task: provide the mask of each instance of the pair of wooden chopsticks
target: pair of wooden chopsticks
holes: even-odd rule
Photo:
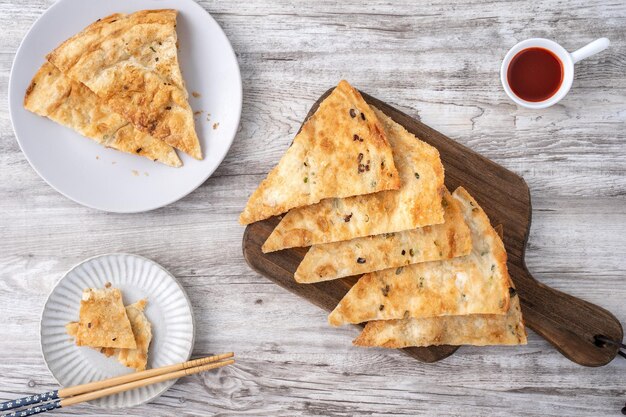
[[[0,417],[25,417],[59,408],[65,407],[145,386],[226,366],[234,363],[233,352],[207,357],[167,366],[134,373],[121,376],[62,389],[0,403],[0,411],[19,409],[10,413],[4,414]]]

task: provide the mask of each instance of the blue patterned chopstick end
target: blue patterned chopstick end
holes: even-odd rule
[[[53,400],[58,399],[58,390],[52,391],[36,395],[30,396],[25,397],[14,400],[4,402],[0,403],[0,411],[10,410],[12,409],[19,408],[39,403]]]
[[[52,410],[59,408],[61,408],[61,399],[56,399],[56,400],[31,407],[26,409],[18,410],[2,415],[2,417],[25,417],[30,416]]]

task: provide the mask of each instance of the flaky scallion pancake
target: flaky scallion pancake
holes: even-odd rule
[[[145,157],[175,167],[183,165],[173,148],[164,142],[134,128],[132,124],[106,106],[102,100],[84,85],[71,79],[63,74],[53,65],[46,62],[35,75],[28,88],[24,100],[24,107],[31,112],[46,117],[83,135],[105,146],[128,153]]]
[[[118,361],[124,366],[135,369],[137,371],[141,371],[146,369],[148,357],[148,350],[152,337],[151,325],[144,313],[147,302],[145,299],[137,302],[126,307],[126,312],[129,318],[137,347],[136,349],[111,348],[100,348],[94,347],[94,349],[99,349],[106,357],[116,356]],[[71,322],[66,325],[66,331],[70,336],[75,337],[78,329],[78,322]]]
[[[146,369],[148,357],[148,350],[152,337],[151,325],[144,313],[147,302],[145,299],[137,302],[126,307],[126,311],[129,318],[137,346],[137,349],[120,349],[104,348],[100,350],[107,356],[116,356],[118,361],[126,367],[133,368],[137,371],[141,371]]]
[[[402,348],[414,346],[421,347],[435,345],[473,345],[477,346],[496,345],[518,345],[527,343],[527,337],[521,311],[519,299],[511,281],[510,286],[511,299],[509,309],[506,314],[473,314],[461,316],[446,316],[412,319],[369,321],[362,332],[354,341],[354,345],[370,347]]]
[[[87,346],[99,348],[119,348],[136,349],[137,347],[131,325],[122,301],[122,296],[119,289],[113,288],[109,286],[102,289],[84,289],[80,306],[79,319],[75,333],[75,341],[77,346]]]
[[[507,255],[502,241],[491,225],[486,214],[465,189],[459,187],[452,195],[459,202],[464,218],[471,232],[472,250],[469,255],[448,260],[430,262],[389,269],[364,275],[349,291],[329,316],[329,324],[336,326],[349,323],[360,323],[375,320],[385,320],[473,314],[505,314],[509,308],[509,284],[510,280],[506,264]]]
[[[315,245],[311,247],[300,264],[294,276],[295,280],[300,283],[312,283],[324,281],[417,263],[446,259],[468,255],[471,250],[471,235],[457,201],[445,188],[442,204],[444,208],[444,223],[438,225],[428,226],[401,232],[358,238],[346,241]]]
[[[363,99],[360,93],[345,81],[341,81],[328,97],[322,102],[317,110],[304,124],[286,153],[252,194],[239,218],[240,224],[248,224],[284,213],[293,208],[314,204],[323,199],[367,194],[385,190],[399,189],[400,181],[390,146],[383,129],[375,113]]]
[[[100,19],[63,43],[48,55],[47,59],[68,77],[85,85],[105,102],[107,106],[133,124],[135,128],[165,142],[197,159],[202,159],[202,153],[195,129],[193,116],[179,66],[177,54],[176,10],[143,10],[130,14],[116,14]]]
[[[444,223],[444,211],[442,205],[442,198],[444,191],[444,169],[437,150],[414,136],[403,127],[377,109],[372,108],[382,124],[388,140],[393,150],[393,159],[400,175],[401,185],[398,190],[381,192],[353,197],[328,199],[314,205],[294,209],[287,213],[265,242],[262,248],[265,253],[287,248],[350,240],[354,238],[409,230],[429,225]],[[369,165],[370,157],[366,155],[361,158]]]

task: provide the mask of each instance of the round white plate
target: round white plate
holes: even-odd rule
[[[117,362],[114,357],[108,358],[96,350],[88,347],[78,347],[66,333],[65,326],[68,322],[78,320],[82,291],[86,288],[103,288],[107,281],[122,291],[125,306],[144,298],[148,301],[145,313],[152,326],[153,338],[149,348],[148,369],[187,361],[190,357],[194,340],[194,320],[190,303],[182,287],[172,275],[155,262],[136,255],[124,254],[107,254],[88,259],[74,267],[57,283],[46,302],[42,315],[40,333],[42,350],[45,363],[58,383],[65,387],[91,382],[133,372]],[[113,408],[133,406],[147,402],[157,397],[174,384],[172,380],[95,400],[93,404]]]
[[[242,84],[237,59],[227,38],[217,22],[200,6],[192,0],[58,0],[36,22],[22,41],[14,60],[9,85],[9,107],[12,122],[20,147],[33,168],[48,184],[67,197],[86,206],[112,212],[141,212],[164,206],[180,199],[201,185],[215,170],[227,154],[237,132],[242,108]],[[173,8],[178,10],[177,31],[180,46],[178,54],[192,109],[203,113],[195,116],[196,126],[204,157],[200,162],[178,151],[184,167],[173,168],[136,156],[109,149],[45,118],[26,111],[23,107],[24,93],[34,75],[45,60],[45,56],[63,41],[98,19],[116,12],[130,13],[141,9]],[[199,97],[192,96],[192,92],[200,93]]]

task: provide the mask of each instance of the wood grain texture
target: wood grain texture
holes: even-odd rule
[[[53,388],[55,383],[42,361],[37,338],[40,312],[48,292],[66,270],[88,256],[114,251],[132,252],[157,260],[179,278],[189,293],[197,320],[196,356],[235,349],[238,364],[218,372],[184,379],[151,405],[112,412],[84,405],[64,410],[63,415],[145,416],[312,415],[335,416],[360,415],[600,416],[617,415],[626,400],[625,361],[616,360],[601,368],[586,368],[573,364],[532,331],[528,345],[514,349],[461,347],[456,354],[436,364],[421,364],[401,353],[351,347],[357,332],[354,328],[328,328],[325,313],[249,270],[240,251],[243,229],[236,220],[247,198],[290,143],[309,107],[326,88],[343,78],[521,176],[530,186],[534,216],[525,260],[531,273],[547,285],[604,307],[626,322],[626,263],[623,250],[626,243],[626,6],[623,1],[521,1],[435,0],[424,4],[408,0],[386,1],[200,1],[223,27],[237,53],[244,83],[244,105],[240,130],[230,153],[211,179],[189,196],[166,208],[140,215],[105,214],[76,205],[47,186],[28,165],[14,138],[7,109],[7,85],[13,56],[24,34],[53,0],[0,0],[0,295],[3,335],[0,341],[0,397],[6,399]],[[577,64],[573,89],[559,105],[539,112],[516,108],[502,92],[498,77],[499,61],[515,42],[534,36],[552,38],[571,50],[604,35],[613,42],[608,51]]]

